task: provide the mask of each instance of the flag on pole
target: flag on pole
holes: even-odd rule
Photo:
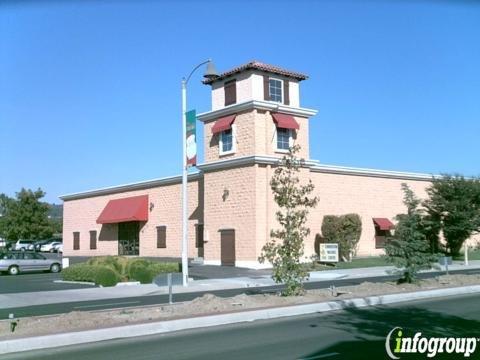
[[[195,109],[190,111],[186,112],[186,154],[187,160],[186,158],[187,167],[196,166],[197,160],[196,132],[196,113]]]

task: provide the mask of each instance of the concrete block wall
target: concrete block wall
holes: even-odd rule
[[[276,135],[276,125],[270,111],[254,110],[255,116],[255,127],[254,131],[255,141],[255,147],[252,152],[252,154],[259,155],[263,155],[283,157],[285,153],[277,150]],[[293,132],[293,145],[300,145],[301,149],[298,155],[300,158],[309,159],[309,144],[308,140],[309,136],[309,119],[307,118],[295,116],[295,120],[300,124],[300,129]]]
[[[256,219],[255,198],[256,194],[255,183],[255,166],[243,167],[209,172],[204,174],[205,185],[205,207],[204,211],[205,219],[205,259],[212,264],[220,264],[221,256],[220,229],[234,229],[236,241],[236,262],[256,260],[255,246],[256,240]]]
[[[97,224],[96,220],[107,204],[109,200],[148,194],[149,202],[153,204],[153,208],[149,213],[149,221],[141,224],[139,238],[140,256],[177,257],[181,256],[181,241],[182,237],[181,228],[181,183],[142,190],[138,190],[66,201],[64,203],[64,224],[63,228],[64,256],[85,256],[118,255],[118,224]],[[195,246],[195,225],[203,222],[203,179],[188,182],[189,246],[189,257],[198,256]],[[165,225],[167,229],[167,248],[157,248],[157,231],[156,226]],[[90,237],[88,232],[92,230],[96,230],[98,235],[97,250],[90,250]],[[80,250],[73,250],[73,235],[76,231],[80,232]]]
[[[237,114],[234,124],[235,144],[236,149],[234,153],[225,155],[220,155],[219,150],[219,140],[220,134],[212,135],[212,129],[216,120],[205,123],[204,130],[204,153],[205,163],[245,156],[258,155],[263,155],[283,157],[285,153],[277,150],[276,145],[276,126],[270,111],[255,110],[244,112]],[[309,133],[309,119],[301,117],[294,117],[300,126],[300,130],[295,130],[293,136],[293,144],[299,144],[301,149],[298,155],[302,158],[309,159],[309,145],[308,141]]]
[[[234,123],[235,142],[236,150],[233,154],[224,155],[220,155],[219,150],[219,140],[220,134],[212,135],[212,128],[215,122],[214,120],[204,124],[204,162],[206,163],[214,161],[223,160],[239,157],[253,155],[255,154],[255,130],[256,122],[255,113],[251,111],[245,111],[247,112],[238,113]]]
[[[252,100],[264,101],[264,92],[263,75],[265,75],[283,80],[284,81],[289,81],[289,92],[290,106],[295,107],[300,107],[299,92],[299,81],[279,75],[274,75],[260,71],[245,71],[245,72],[234,75],[222,81],[215,82],[212,86],[211,97],[212,111],[220,109],[225,107],[225,101],[224,86],[225,82],[236,78],[236,93],[237,99],[236,103],[240,103]]]

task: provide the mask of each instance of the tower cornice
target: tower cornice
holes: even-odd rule
[[[218,119],[218,118],[232,114],[255,109],[284,113],[289,115],[309,118],[316,115],[318,111],[313,109],[289,106],[270,101],[252,100],[251,100],[231,105],[212,111],[202,113],[197,115],[197,119],[203,122],[207,122]]]

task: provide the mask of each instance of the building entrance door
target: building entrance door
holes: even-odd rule
[[[196,245],[198,252],[198,256],[199,258],[203,258],[204,256],[204,225],[202,224],[197,224],[195,228],[196,232]]]
[[[221,265],[230,266],[235,266],[235,230],[221,230]]]
[[[118,255],[139,255],[139,222],[135,221],[133,222],[124,222],[118,224]]]

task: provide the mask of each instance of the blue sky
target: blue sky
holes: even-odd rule
[[[191,1],[7,1],[0,2],[0,191],[12,195],[22,187],[41,188],[47,192],[46,201],[57,202],[60,194],[178,174],[181,170],[180,80],[198,63],[211,57],[220,71],[254,59],[306,73],[311,79],[301,83],[301,106],[319,109],[310,126],[310,156],[326,164],[433,173],[454,172],[479,176],[480,91],[480,2],[472,1]],[[210,88],[201,84],[199,71],[189,84],[189,107],[201,112],[210,110]]]

